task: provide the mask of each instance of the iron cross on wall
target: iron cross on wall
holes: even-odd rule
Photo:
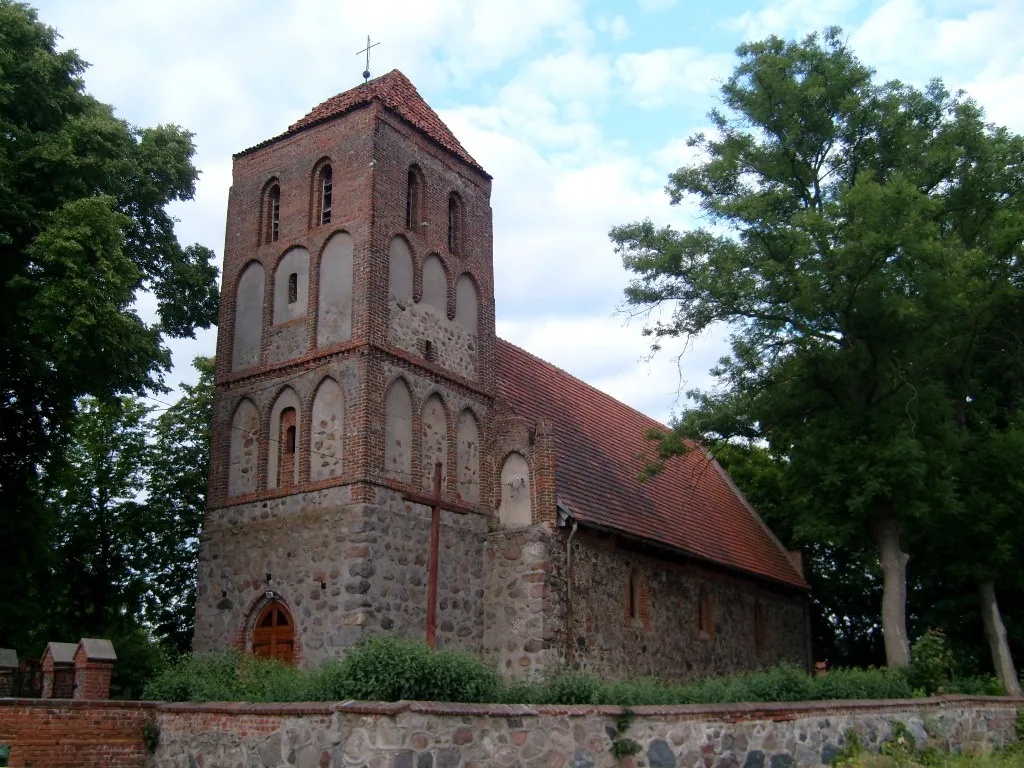
[[[474,509],[467,505],[444,501],[442,493],[442,462],[437,462],[434,469],[433,488],[430,496],[413,493],[405,493],[405,499],[413,503],[432,507],[428,583],[426,641],[430,647],[436,647],[436,620],[439,560],[440,514],[442,509],[461,514],[473,513]]]

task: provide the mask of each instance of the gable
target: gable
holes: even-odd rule
[[[645,434],[651,429],[668,430],[663,425],[508,342],[497,339],[497,365],[498,393],[514,411],[535,423],[543,421],[551,425],[556,443],[556,486],[559,500],[579,521],[643,539],[719,565],[803,589],[808,587],[779,543],[736,488],[718,463],[696,447],[684,456],[671,458],[660,475],[641,483],[639,477],[644,467],[643,454],[652,455],[656,450]]]
[[[327,99],[289,127],[287,131],[239,153],[245,154],[272,143],[278,140],[376,101],[394,112],[433,141],[476,169],[487,175],[481,166],[469,154],[437,114],[423,99],[415,87],[402,72],[396,69],[384,75]]]

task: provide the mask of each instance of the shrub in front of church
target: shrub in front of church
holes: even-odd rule
[[[422,642],[392,637],[366,639],[348,651],[345,661],[331,663],[312,673],[312,691],[319,700],[351,699],[384,701],[421,700],[471,702],[492,702],[498,699],[501,679],[494,669],[470,654],[454,651],[439,651],[431,649]]]
[[[144,698],[150,700],[177,701],[227,701],[278,702],[310,700],[307,674],[277,661],[229,652],[184,656],[149,681],[144,689]]]
[[[836,669],[823,676],[812,677],[799,667],[790,665],[681,684],[666,684],[651,679],[607,681],[581,671],[567,671],[541,682],[503,682],[495,669],[468,653],[432,650],[420,641],[383,637],[368,639],[349,650],[346,658],[311,670],[300,670],[277,662],[234,653],[199,654],[181,659],[151,680],[144,692],[145,699],[175,701],[237,701],[264,702],[356,700],[396,701],[401,699],[442,701],[635,706],[848,699],[905,699],[922,694],[905,671],[884,669]],[[995,679],[962,679],[949,692],[1001,694]]]

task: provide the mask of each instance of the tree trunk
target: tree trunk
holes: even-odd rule
[[[989,645],[995,671],[1008,695],[1020,697],[1022,693],[1021,686],[1015,669],[996,597],[993,580],[978,582],[980,606],[985,635]]]
[[[900,549],[900,527],[891,509],[884,509],[871,528],[879,551],[883,580],[882,625],[887,664],[890,668],[905,667],[911,663],[906,618],[906,566],[909,556]]]

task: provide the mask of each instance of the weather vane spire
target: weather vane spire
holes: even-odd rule
[[[357,56],[364,53],[366,54],[366,62],[365,69],[362,74],[365,82],[370,79],[370,53],[372,48],[380,44],[380,42],[371,44],[370,36],[368,34],[366,48],[357,52]]]

